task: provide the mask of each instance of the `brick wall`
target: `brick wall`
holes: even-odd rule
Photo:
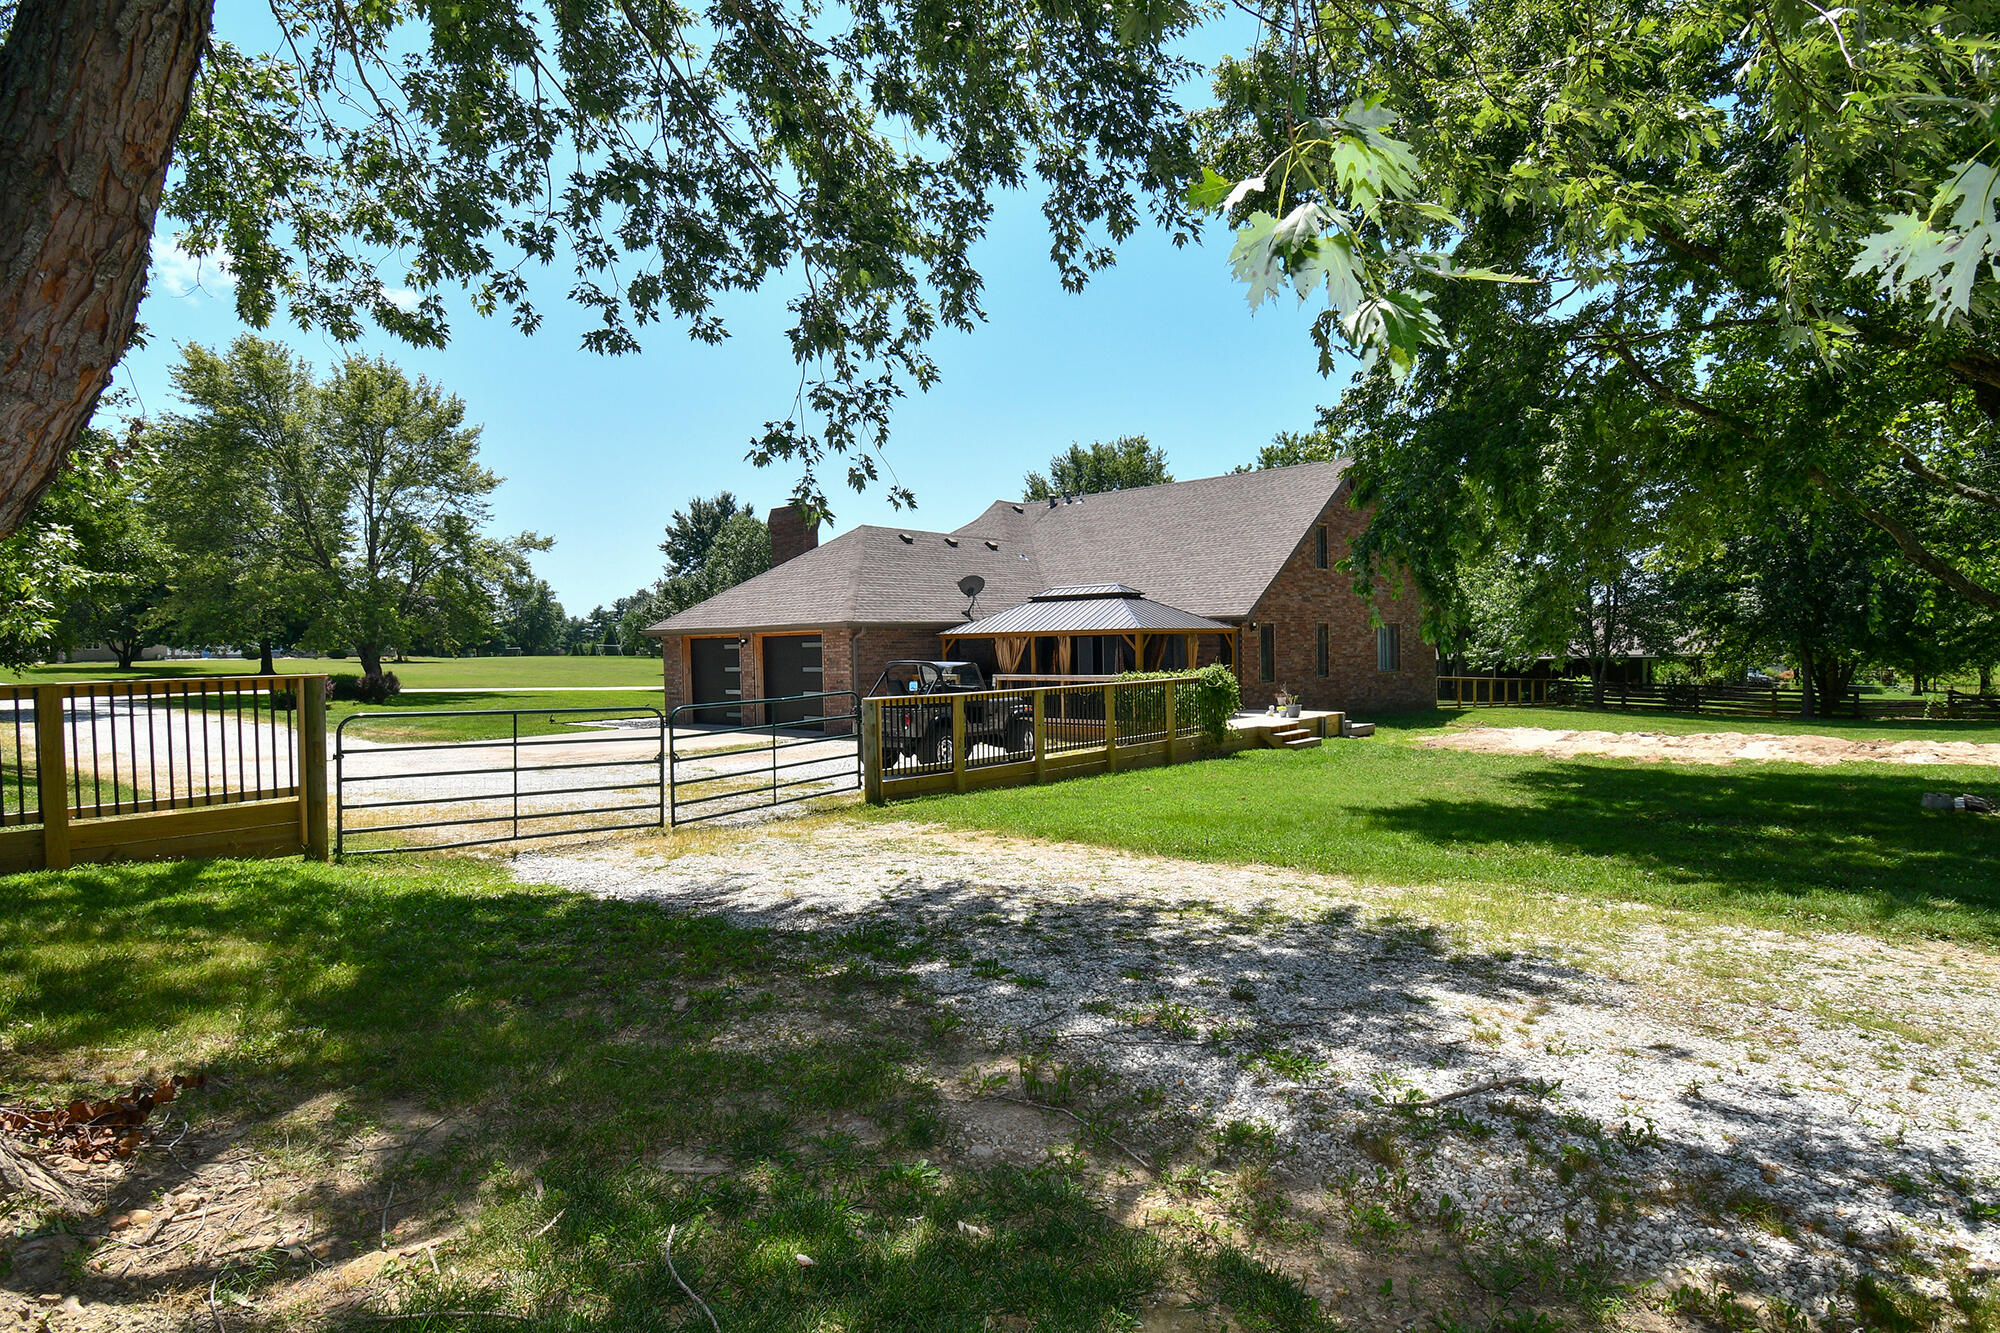
[[[1354,594],[1351,574],[1336,567],[1367,524],[1368,514],[1349,508],[1345,484],[1318,519],[1328,527],[1328,569],[1317,568],[1316,536],[1310,529],[1251,613],[1250,621],[1274,627],[1274,681],[1259,678],[1258,631],[1245,626],[1238,668],[1245,707],[1259,709],[1270,705],[1280,684],[1297,693],[1307,708],[1340,710],[1361,715],[1428,708],[1435,703],[1437,658],[1434,648],[1420,638],[1421,608],[1408,584],[1392,589],[1390,580],[1379,580],[1372,602],[1382,621],[1399,627],[1400,670],[1379,672],[1376,628],[1370,621],[1371,603]],[[1317,672],[1317,625],[1329,627],[1328,674]]]
[[[829,628],[821,630],[822,689],[829,692],[851,690],[864,693],[871,688],[889,661],[900,658],[937,658],[941,649],[936,629],[913,627],[870,627],[861,629]],[[692,702],[688,637],[671,636],[663,640],[663,681],[666,709]],[[740,687],[744,699],[762,698],[763,635],[753,633],[739,652]],[[747,715],[744,721],[754,723],[760,719]]]

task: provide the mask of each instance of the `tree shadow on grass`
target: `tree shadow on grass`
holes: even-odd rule
[[[1682,905],[1752,904],[1831,923],[1906,925],[1923,931],[1928,917],[1958,936],[2000,941],[2000,820],[1924,811],[1922,793],[1963,781],[1967,770],[1856,763],[1814,768],[1764,763],[1712,766],[1570,762],[1526,765],[1491,779],[1522,801],[1425,796],[1377,804],[1352,815],[1371,828],[1409,834],[1451,850],[1505,845],[1621,862],[1653,878],[1633,896]],[[1676,886],[1702,886],[1699,894],[1679,894]]]
[[[671,1226],[680,1268],[731,1328],[972,1329],[1018,1315],[1050,1328],[1112,1328],[1165,1279],[1168,1252],[1151,1233],[1111,1223],[1072,1168],[996,1164],[942,1175],[920,1163],[947,1150],[947,1117],[919,1062],[942,1059],[916,979],[1058,1061],[1115,1064],[1129,1087],[1170,1086],[1175,1062],[1221,1068],[1225,1090],[1300,1083],[1273,1055],[1358,1060],[1341,1097],[1280,1125],[1279,1150],[1328,1175],[1365,1160],[1310,1128],[1321,1113],[1416,1135],[1358,1071],[1370,1067],[1470,1078],[1547,1070],[1469,1042],[1449,1003],[1531,1007],[1588,988],[1604,1011],[1643,1022],[1624,993],[1549,960],[1459,950],[1413,923],[1363,921],[1348,908],[1234,928],[1227,909],[1100,895],[1044,915],[1005,883],[923,877],[895,884],[885,910],[840,918],[785,900],[717,916],[716,904],[767,873],[755,865],[684,876],[646,900],[594,898],[516,885],[489,864],[423,859],[352,869],[256,862],[100,867],[0,881],[1,1071],[10,1090],[142,1046],[166,1069],[198,1059],[216,1078],[188,1107],[275,1153],[312,1108],[411,1106],[454,1117],[452,1130],[399,1144],[313,1196],[314,1225],[364,1250],[390,1225],[391,1186],[422,1201],[398,1242],[465,1237],[463,1267],[527,1274],[509,1301],[541,1300],[547,1328],[679,1327],[697,1316],[660,1258]],[[1886,1142],[1809,1107],[1778,1121],[1716,1092],[1740,1142],[1727,1149],[1667,1124],[1644,1162],[1734,1191],[1758,1154],[1814,1154],[1841,1164],[1833,1182],[1959,1178],[1977,1169],[1932,1141]],[[261,1254],[226,1262],[197,1252],[168,1256],[136,1279],[86,1278],[90,1300],[129,1305],[160,1291],[305,1277],[297,1261]],[[378,1311],[393,1290],[405,1309],[479,1309],[495,1293],[421,1262],[361,1298]],[[1294,1284],[1220,1264],[1213,1295],[1237,1305],[1268,1301],[1267,1327],[1313,1328],[1321,1317]],[[1587,1131],[1526,1104],[1500,1157],[1549,1190],[1561,1141]],[[19,1263],[0,1283],[23,1291],[47,1272]],[[1508,1120],[1474,1107],[1449,1135]],[[155,1185],[181,1180],[177,1163],[156,1160]],[[1089,995],[1106,1003],[1069,1010],[1052,997]],[[194,1165],[215,1145],[182,1145]]]
[[[1003,1313],[1064,1312],[1050,1327],[1110,1328],[1164,1280],[1167,1252],[1148,1234],[1116,1225],[1080,1187],[1077,1169],[997,1165],[947,1176],[916,1161],[936,1152],[943,1129],[936,1089],[918,1072],[925,1032],[893,939],[780,935],[714,918],[515,885],[492,865],[415,859],[356,870],[280,862],[102,866],[0,881],[1,1100],[37,1100],[141,1047],[154,1070],[205,1068],[211,1083],[178,1105],[197,1127],[171,1154],[142,1158],[113,1208],[147,1204],[241,1142],[261,1157],[345,1151],[338,1125],[402,1107],[404,1122],[450,1122],[446,1130],[392,1136],[388,1148],[313,1187],[306,1244],[333,1238],[335,1264],[389,1236],[393,1246],[465,1236],[468,1270],[529,1272],[528,1291],[503,1296],[416,1257],[372,1289],[321,1289],[355,1328],[379,1326],[363,1309],[465,1309],[538,1300],[548,1317],[504,1327],[677,1328],[696,1315],[661,1258],[668,1227],[678,1227],[677,1264],[732,1329],[807,1327],[976,1330]],[[59,1232],[0,1251],[0,1291],[78,1291],[90,1302],[129,1310],[169,1292],[243,1291],[262,1301],[319,1266],[276,1245],[227,1258],[211,1244],[157,1253],[134,1275],[103,1217],[71,1226],[101,1242],[105,1264],[82,1263]]]

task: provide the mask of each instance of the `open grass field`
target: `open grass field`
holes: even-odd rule
[[[1785,927],[1924,934],[2000,946],[2000,820],[1921,811],[1923,791],[2000,792],[2000,771],[1984,768],[1849,763],[1831,766],[1766,763],[1706,766],[1474,754],[1407,743],[1464,720],[1430,713],[1385,724],[1376,737],[1298,753],[1255,750],[1220,759],[1053,784],[898,802],[892,815],[1208,861],[1291,866],[1374,884],[1452,886],[1530,896],[1551,891],[1663,905]],[[1491,709],[1471,720],[1497,725],[1518,710]]]
[[[518,725],[521,737],[561,734],[596,716],[611,717],[662,707],[662,693],[656,681],[650,689],[611,690],[591,689],[551,692],[542,690],[508,691],[465,690],[434,694],[406,692],[381,705],[340,701],[328,705],[328,725],[331,730],[356,713],[399,715],[395,718],[357,722],[347,727],[344,734],[357,740],[385,743],[423,743],[495,739],[513,735],[514,719],[504,716],[417,717],[419,713],[438,710],[521,710]],[[564,714],[554,711],[571,707],[602,711],[589,714]]]
[[[406,688],[492,689],[530,687],[623,687],[660,689],[661,665],[657,657],[608,657],[524,656],[520,657],[420,658],[384,665],[395,672]],[[235,657],[138,663],[129,671],[120,671],[114,663],[56,664],[0,673],[0,682],[29,684],[79,680],[159,679],[209,675],[253,675],[259,663]],[[274,665],[283,674],[360,674],[359,663],[353,658],[281,658]]]
[[[140,1157],[107,1216],[39,1227],[18,1205],[0,1216],[0,1271],[10,1292],[72,1291],[88,1303],[72,1328],[211,1327],[313,1328],[617,1329],[709,1328],[691,1290],[725,1330],[1131,1330],[1165,1290],[1194,1305],[1226,1301],[1247,1329],[1302,1330],[1327,1327],[1311,1298],[1228,1243],[1184,1247],[1113,1219],[1084,1183],[1107,1172],[1112,1117],[1087,1130],[1045,1111],[1064,1149],[1032,1166],[957,1157],[944,1140],[967,1098],[947,1099],[949,1075],[978,1057],[902,968],[912,951],[889,929],[800,936],[518,884],[490,863],[429,859],[357,868],[226,862],[100,867],[0,880],[0,1101],[47,1101],[148,1077],[202,1069],[210,1082],[169,1109],[160,1147]],[[140,1206],[178,1222],[112,1231],[115,1215]],[[1164,1328],[1210,1328],[1177,1310]]]

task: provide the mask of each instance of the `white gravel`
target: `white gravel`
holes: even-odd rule
[[[887,920],[932,947],[915,971],[972,1029],[999,1040],[1047,1033],[1065,1061],[1098,1063],[1216,1125],[1251,1119],[1275,1128],[1291,1179],[1328,1184],[1379,1175],[1367,1131],[1392,1127],[1410,1187],[1432,1200],[1449,1194],[1479,1234],[1567,1243],[1641,1282],[1729,1281],[1822,1315],[1862,1272],[1881,1271],[1941,1292],[1943,1274],[2000,1269],[2000,959],[1972,948],[1705,926],[1648,907],[1542,899],[1545,941],[1534,947],[1425,923],[1428,891],[1371,889],[1291,871],[1200,864],[892,823],[811,822],[733,831],[711,849],[669,859],[614,845],[515,860],[521,878],[788,930],[837,930]],[[1458,1100],[1443,1131],[1428,1133],[1382,1103],[1512,1076],[1553,1085],[1545,1097],[1520,1087]]]

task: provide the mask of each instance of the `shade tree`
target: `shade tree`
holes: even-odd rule
[[[279,316],[345,341],[372,325],[420,346],[441,346],[451,334],[447,292],[532,333],[545,319],[528,275],[545,266],[569,270],[568,293],[590,319],[585,348],[629,354],[647,325],[670,322],[703,344],[726,338],[725,297],[775,282],[789,284],[787,343],[801,374],[769,421],[744,423],[758,461],[788,460],[801,474],[800,493],[824,510],[823,468],[857,488],[874,482],[894,403],[938,378],[927,344],[939,329],[970,329],[983,315],[975,252],[998,192],[1039,185],[1059,278],[1076,289],[1150,213],[1185,235],[1179,185],[1191,172],[1188,120],[1177,96],[1193,67],[1172,52],[1202,12],[1188,0],[1110,0],[1102,4],[991,5],[730,0],[698,9],[669,0],[599,0],[531,7],[504,0],[439,5],[273,0],[268,43],[216,28],[214,0],[21,0],[0,6],[0,379],[0,535],[16,530],[86,421],[133,332],[151,241],[162,218],[185,252],[228,265],[238,315],[260,329]]]

